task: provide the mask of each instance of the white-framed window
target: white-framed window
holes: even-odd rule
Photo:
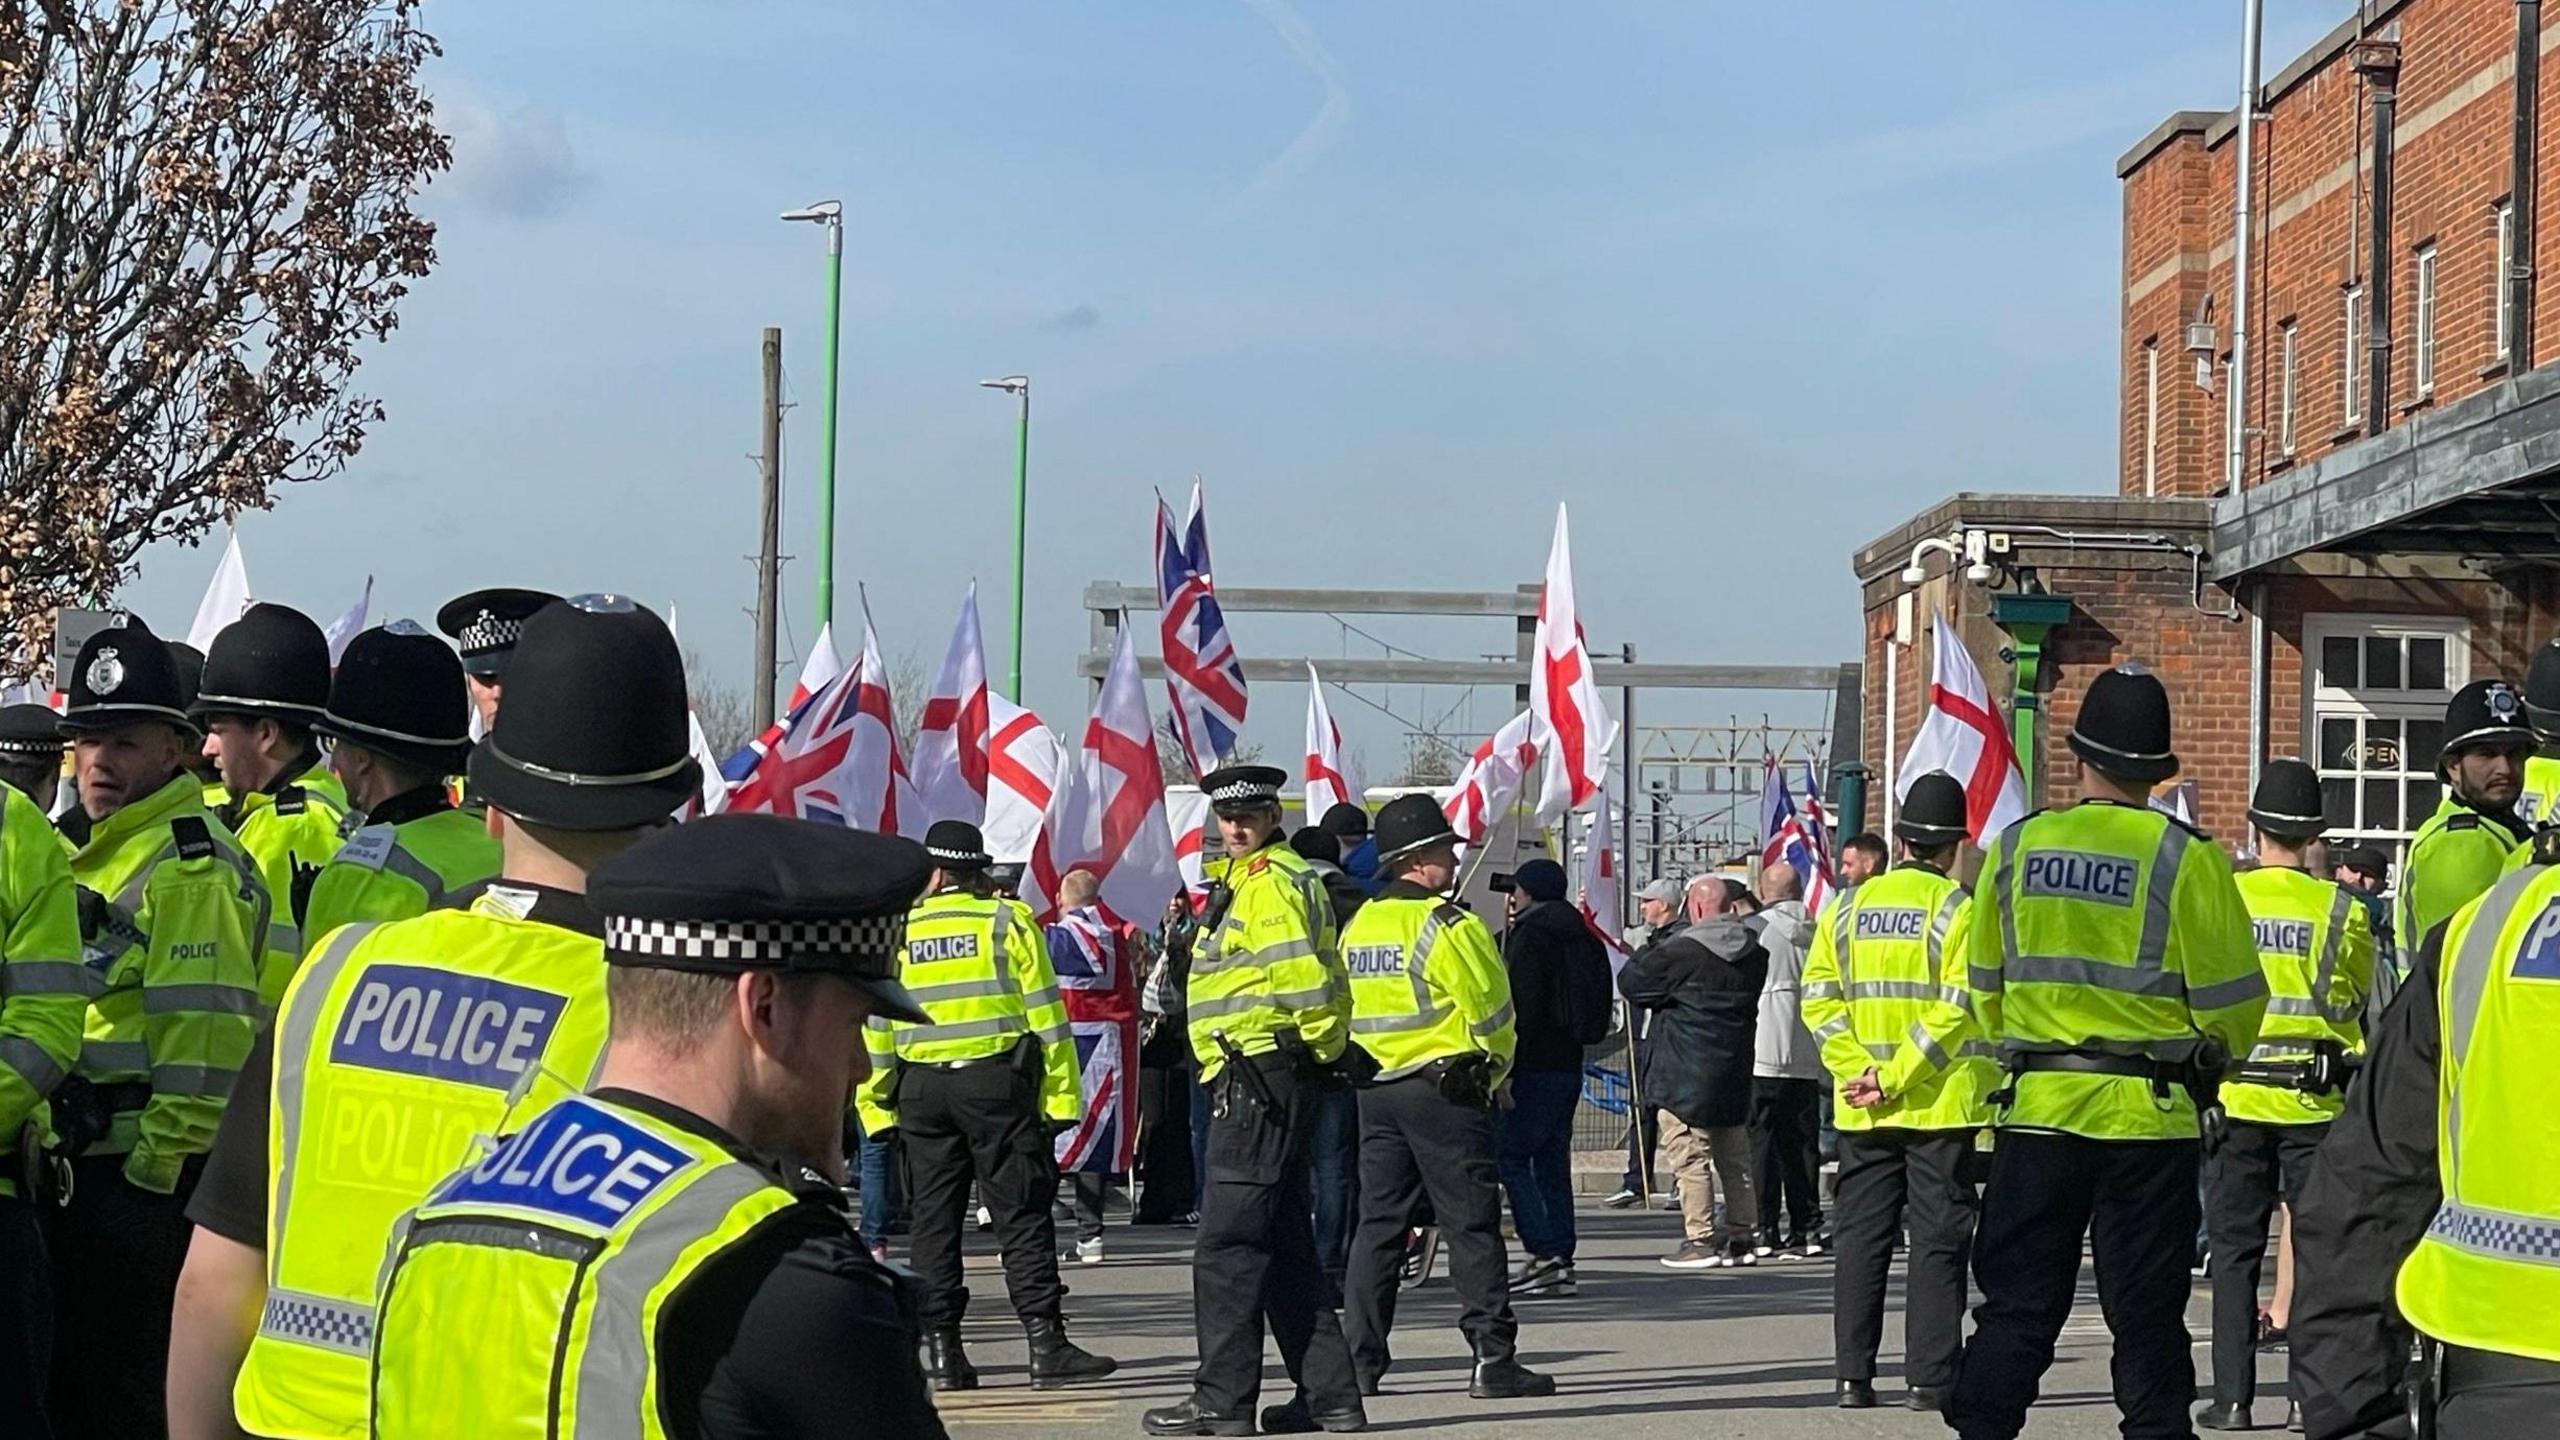
[[[2297,337],[2295,321],[2288,319],[2280,324],[2280,371],[2278,435],[2281,453],[2287,456],[2295,455],[2297,447]]]
[[[2157,338],[2153,337],[2143,343],[2144,386],[2143,414],[2142,493],[2150,497],[2157,493],[2157,450],[2159,431],[2159,356]]]
[[[2496,208],[2496,258],[2493,295],[2495,356],[2502,363],[2512,355],[2513,330],[2512,289],[2510,278],[2514,260],[2514,211],[2512,199],[2498,201]]]
[[[2342,416],[2345,424],[2354,425],[2362,418],[2361,369],[2364,356],[2363,315],[2363,287],[2359,284],[2349,284],[2342,294],[2342,341],[2341,354],[2342,394]]]
[[[2436,365],[2437,255],[2435,245],[2431,242],[2416,248],[2415,260],[2413,359],[2415,391],[2420,398],[2431,396],[2435,387]]]
[[[2317,614],[2306,617],[2303,642],[2305,751],[2319,774],[2332,847],[2371,843],[2396,859],[2442,798],[2434,764],[2443,744],[2443,714],[2453,692],[2469,681],[2470,631],[2465,621],[2418,616]]]

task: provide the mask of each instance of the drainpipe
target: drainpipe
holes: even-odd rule
[[[2254,798],[2266,751],[2266,675],[2267,645],[2265,619],[2266,589],[2263,580],[2251,584],[2249,656],[2248,762],[2247,766],[2248,792]]]
[[[2540,0],[2517,0],[2516,20],[2514,144],[2510,193],[2512,236],[2510,270],[2500,281],[2508,288],[2511,317],[2508,363],[2509,375],[2521,374],[2532,366],[2535,230],[2538,181],[2535,159],[2537,142]]]
[[[2068,621],[2071,603],[2068,596],[2049,593],[2032,594],[2005,592],[1992,596],[1992,618],[2011,640],[2007,648],[2014,667],[2010,714],[2012,741],[2028,805],[2037,805],[2039,771],[2038,724],[2044,643],[2051,632]]]
[[[2372,194],[2366,327],[2368,399],[2365,423],[2367,436],[2377,435],[2389,427],[2392,253],[2392,176],[2399,46],[2395,41],[2359,41],[2355,51],[2355,71],[2366,79],[2372,92]]]
[[[2235,170],[2232,353],[2226,422],[2226,494],[2239,494],[2245,465],[2249,353],[2250,281],[2253,220],[2254,134],[2260,87],[2260,41],[2264,0],[2245,0],[2241,98],[2239,103]]]

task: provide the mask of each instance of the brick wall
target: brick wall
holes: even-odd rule
[[[2370,317],[2370,89],[2355,73],[2344,33],[2269,79],[2267,111],[2257,130],[2257,236],[2252,294],[2247,484],[2315,458],[2362,433],[2348,425],[2344,388],[2345,286],[2362,284]],[[2511,0],[2410,0],[2375,7],[2373,35],[2400,41],[2391,251],[2391,425],[2425,403],[2414,382],[2417,247],[2432,243],[2437,254],[2434,405],[2448,403],[2503,378],[2495,349],[2497,205],[2510,191],[2515,10]],[[2230,341],[2235,134],[2228,114],[2176,116],[2122,167],[2125,218],[2121,494],[2145,494],[2146,345],[2159,349],[2157,494],[2210,495],[2223,484],[2224,396],[2197,388],[2183,330],[2206,296],[2225,359]],[[2537,253],[2560,256],[2560,184],[2560,5],[2544,12]],[[2290,323],[2296,342],[2294,451],[2280,445],[2283,330]],[[2544,291],[2535,327],[2534,356],[2549,359],[2560,336],[2560,297]]]

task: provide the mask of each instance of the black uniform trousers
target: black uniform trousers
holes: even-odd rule
[[[895,1100],[906,1194],[909,1202],[912,1263],[924,1285],[921,1321],[927,1330],[958,1327],[969,1298],[963,1275],[962,1239],[972,1178],[992,1216],[1012,1307],[1024,1319],[1060,1316],[1063,1296],[1052,1204],[1058,1185],[1054,1151],[1034,1080],[1012,1055],[952,1068],[904,1062]]]
[[[1218,1414],[1249,1414],[1260,1395],[1265,1325],[1278,1345],[1287,1373],[1318,1414],[1356,1409],[1361,1399],[1336,1311],[1323,1303],[1324,1275],[1313,1245],[1309,1156],[1319,1090],[1280,1055],[1262,1055],[1246,1060],[1263,1075],[1279,1104],[1275,1112],[1263,1110],[1231,1062],[1210,1080],[1214,1109],[1206,1147],[1207,1181],[1192,1259],[1198,1358],[1193,1398]]]
[[[75,1187],[71,1205],[44,1212],[55,1308],[50,1420],[56,1434],[86,1440],[162,1440],[166,1433],[165,1386],[174,1289],[193,1230],[182,1210],[202,1161],[190,1160],[176,1193],[163,1196],[132,1185],[122,1174],[124,1155],[83,1157],[73,1163]]]
[[[1357,1370],[1366,1377],[1383,1375],[1391,1362],[1388,1338],[1393,1323],[1408,1228],[1419,1222],[1425,1201],[1436,1218],[1461,1307],[1461,1326],[1478,1360],[1511,1358],[1518,1330],[1508,1299],[1507,1253],[1501,1231],[1496,1137],[1491,1109],[1451,1102],[1427,1076],[1411,1076],[1364,1089],[1360,1095],[1360,1216],[1346,1278],[1345,1329]]]
[[[2213,1383],[2215,1401],[2246,1406],[2255,1400],[2257,1303],[2271,1219],[2279,1198],[2298,1194],[2329,1124],[2271,1125],[2231,1119],[2224,1139],[2208,1162],[2207,1217],[2210,1241]],[[2299,1399],[2289,1368],[2288,1390]]]
[[[1823,1218],[1819,1198],[1821,1104],[1827,1084],[1821,1080],[1754,1076],[1749,1126],[1753,1150],[1753,1182],[1758,1210],[1755,1226],[1762,1242],[1775,1246],[1785,1240],[1811,1237],[1821,1229]]]
[[[2124,1440],[2190,1440],[2194,1368],[2184,1316],[2199,1210],[2200,1144],[2193,1140],[2114,1141],[2010,1129],[2000,1132],[1974,1253],[1975,1280],[1982,1295],[1946,1418],[1963,1440],[2012,1440],[2020,1434],[2075,1298],[2084,1235],[2094,1258],[2100,1304],[2114,1339],[2112,1379]]]
[[[2555,1433],[2555,1413],[2560,1413],[2560,1363],[2445,1345],[2437,1411],[2437,1431],[2446,1440],[2543,1440]]]
[[[1883,1127],[1839,1134],[1839,1171],[1832,1222],[1837,1259],[1834,1274],[1835,1377],[1841,1380],[1873,1380],[1881,1341],[1890,1267],[1907,1212],[1911,1241],[1906,1290],[1905,1382],[1914,1387],[1941,1388],[1952,1383],[1961,1343],[1968,1266],[1979,1208],[1965,1169],[1973,1149],[1974,1132]]]
[[[8,1433],[32,1440],[51,1440],[47,1404],[53,1325],[50,1275],[37,1207],[19,1198],[0,1196],[0,1415],[10,1416]]]

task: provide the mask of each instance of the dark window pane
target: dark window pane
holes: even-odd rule
[[[2319,752],[2317,767],[2324,770],[2341,770],[2351,768],[2351,753],[2355,743],[2356,723],[2352,718],[2324,716],[2319,721]]]
[[[2432,779],[2413,779],[2405,782],[2407,828],[2414,830],[2437,809],[2441,798],[2440,782]]]
[[[2390,780],[2368,779],[2361,782],[2363,806],[2361,826],[2371,829],[2400,829],[2398,809],[2400,783]]]
[[[2365,686],[2375,689],[2400,689],[2402,682],[2402,642],[2396,637],[2373,636],[2366,638],[2364,646]]]
[[[2397,773],[2405,769],[2400,721],[2378,718],[2370,718],[2365,721],[2364,744],[2359,754],[2358,769],[2368,772]]]
[[[2442,691],[2446,689],[2446,642],[2441,638],[2411,638],[2408,643],[2408,689],[2415,691]]]
[[[2327,778],[2322,781],[2322,790],[2324,813],[2330,826],[2334,828],[2352,827],[2355,823],[2353,812],[2354,781],[2343,778]]]
[[[2443,744],[2443,722],[2439,719],[2407,721],[2406,768],[2420,773],[2431,772]]]
[[[2328,637],[2322,643],[2321,677],[2323,684],[2335,688],[2351,689],[2359,686],[2358,643],[2356,637]]]

